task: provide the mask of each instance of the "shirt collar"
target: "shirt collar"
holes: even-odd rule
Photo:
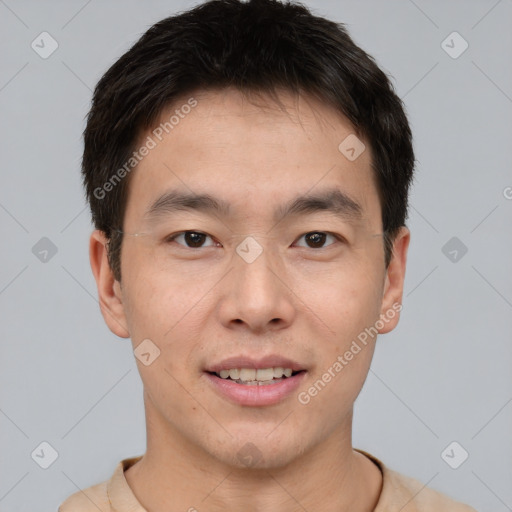
[[[142,455],[122,460],[117,466],[111,478],[107,484],[107,492],[112,512],[147,512],[138,501],[129,486],[125,477],[124,472],[142,458]],[[394,472],[387,468],[380,460],[363,450],[356,449],[354,450],[362,454],[372,461],[379,469],[383,476],[382,490],[374,512],[385,512],[394,492],[399,484],[394,477]]]
[[[137,462],[142,458],[142,455],[122,460],[117,466],[111,478],[107,484],[107,494],[112,512],[147,512],[138,501],[129,486],[125,477],[124,472],[126,470]]]

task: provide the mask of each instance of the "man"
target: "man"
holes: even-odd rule
[[[377,334],[391,331],[398,324],[410,234],[405,225],[408,193],[414,162],[410,129],[401,103],[384,72],[350,38],[342,26],[311,14],[305,7],[271,0],[214,0],[152,26],[133,47],[114,64],[97,85],[84,136],[83,178],[96,229],[90,237],[90,258],[105,322],[116,335],[131,339],[143,383],[147,431],[147,453],[121,461],[110,480],[75,494],[59,507],[60,512],[97,511],[266,511],[404,511],[472,511],[466,506],[393,471],[367,452],[353,449],[351,439],[353,406],[369,371]]]

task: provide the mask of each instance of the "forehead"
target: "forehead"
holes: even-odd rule
[[[295,197],[320,190],[337,188],[360,205],[365,216],[380,215],[380,208],[371,165],[371,151],[369,145],[359,138],[361,153],[351,160],[344,151],[344,140],[354,141],[355,131],[348,120],[328,106],[311,97],[297,96],[284,92],[279,93],[279,106],[272,98],[259,95],[247,97],[235,89],[225,89],[220,91],[198,91],[177,101],[163,112],[155,126],[145,132],[139,140],[139,147],[151,139],[153,148],[141,160],[131,175],[126,216],[142,216],[168,190],[178,188],[190,194],[208,194],[235,206],[234,212],[245,209],[262,217],[267,210],[274,221],[279,207]],[[193,108],[182,107],[195,104]]]

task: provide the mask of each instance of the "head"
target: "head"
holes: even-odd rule
[[[155,24],[110,68],[97,85],[84,136],[83,179],[96,230],[91,237],[91,260],[105,320],[115,335],[131,337],[134,348],[149,339],[156,358],[147,366],[138,360],[145,391],[146,411],[157,425],[220,461],[236,463],[238,451],[249,442],[262,452],[261,465],[285,464],[340,429],[349,429],[353,404],[367,376],[377,333],[389,332],[398,322],[409,237],[405,222],[414,161],[411,133],[403,107],[390,82],[371,57],[353,43],[343,26],[311,14],[304,6],[269,0],[214,0]],[[260,357],[285,354],[304,371],[295,394],[265,407],[237,404],[216,394],[208,377],[225,358],[241,355]],[[291,411],[285,427],[276,429],[278,419]],[[212,409],[197,406],[201,396]],[[321,419],[315,425],[306,420],[312,415]],[[242,252],[251,251],[255,258],[244,258]],[[349,361],[338,358],[352,351]]]

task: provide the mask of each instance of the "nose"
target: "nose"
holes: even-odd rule
[[[261,245],[253,237],[250,237],[240,244],[234,257],[232,269],[223,281],[222,295],[218,308],[221,322],[228,328],[247,329],[255,333],[278,330],[288,327],[292,323],[296,313],[294,302],[294,296],[284,266],[270,249]]]

